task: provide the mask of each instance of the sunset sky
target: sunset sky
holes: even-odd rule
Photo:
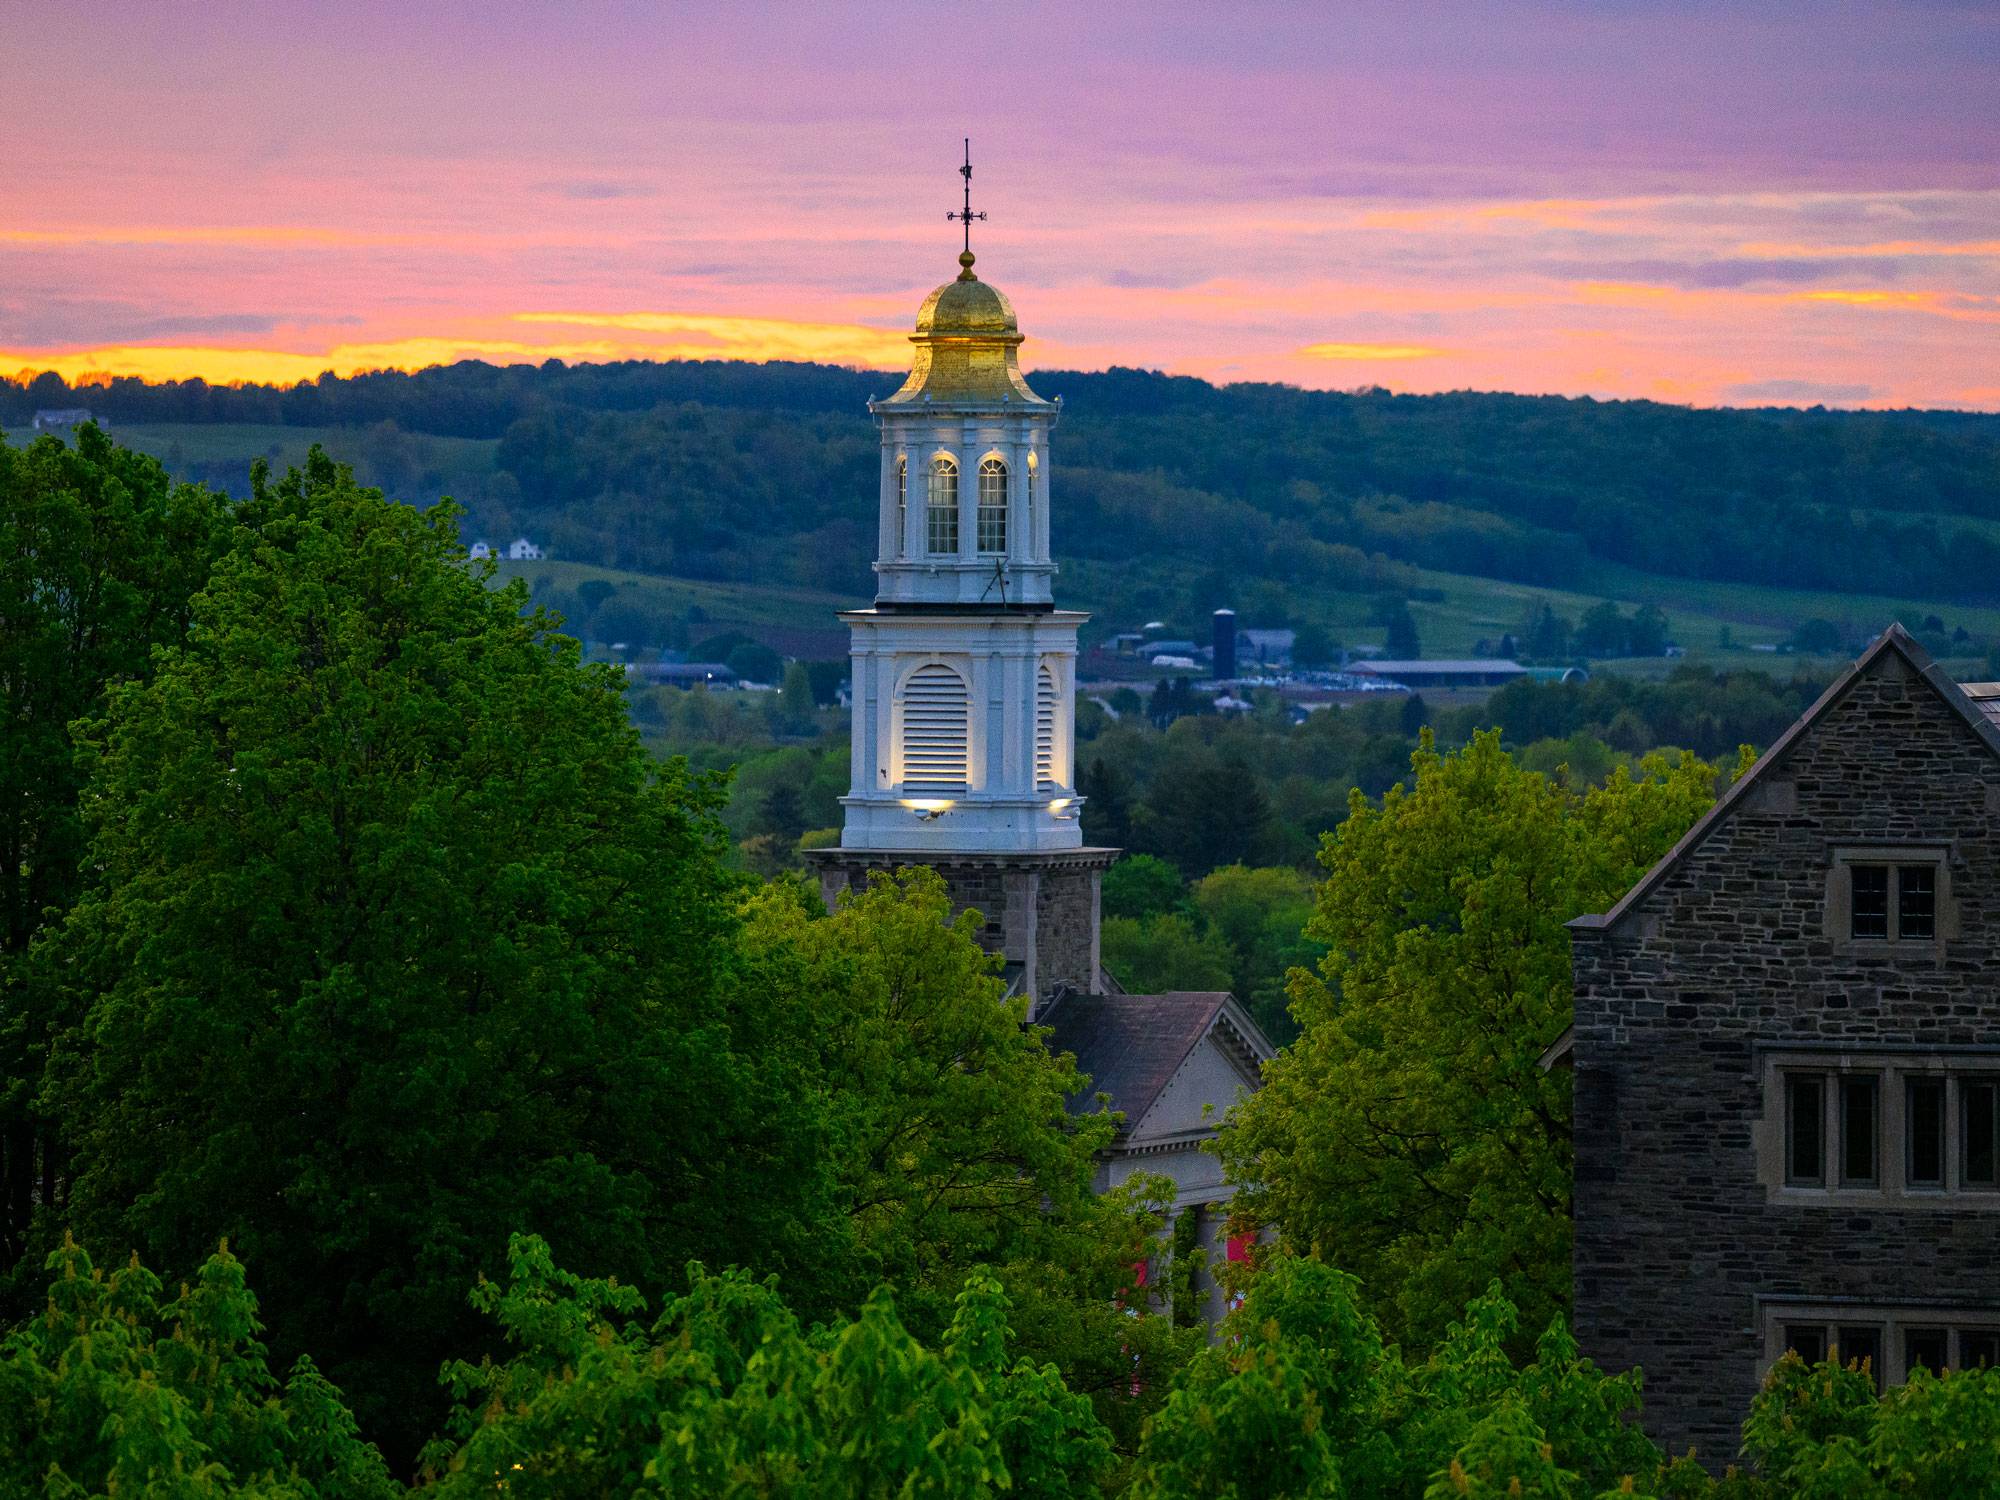
[[[1302,4],[444,4],[10,3],[0,24],[0,369],[283,380],[459,358],[786,357],[895,368],[920,297],[955,270],[959,137],[973,137],[979,271],[1014,297],[1031,368],[1139,365],[1214,379],[1654,397],[1683,403],[2000,406],[2000,2],[1932,0],[1551,0]]]

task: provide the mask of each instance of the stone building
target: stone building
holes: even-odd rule
[[[1608,1368],[1644,1367],[1646,1426],[1657,1439],[1719,1464],[1739,1451],[1741,1422],[1765,1371],[1785,1350],[1868,1358],[1878,1383],[1899,1383],[1911,1368],[2000,1363],[2000,821],[2000,685],[1956,686],[1903,630],[1891,627],[1613,909],[1572,922],[1576,1018],[1565,1048],[1575,1076],[1575,1327],[1585,1352]]]

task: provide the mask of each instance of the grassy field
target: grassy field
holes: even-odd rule
[[[1772,655],[1752,648],[1782,643],[1803,620],[1829,619],[1857,639],[1872,637],[1896,618],[1912,621],[1930,613],[1977,636],[2000,636],[2000,610],[1915,599],[1770,588],[1651,575],[1627,569],[1606,569],[1600,580],[1601,592],[1579,593],[1454,574],[1424,573],[1422,582],[1445,595],[1440,602],[1417,601],[1410,606],[1427,656],[1468,655],[1479,638],[1491,642],[1517,627],[1534,601],[1542,600],[1573,621],[1605,598],[1627,608],[1650,603],[1667,614],[1673,639],[1694,659],[1768,663],[1773,671],[1786,673],[1815,659]],[[1622,668],[1666,671],[1672,662],[1653,668],[1643,663],[1619,663]],[[1726,650],[1721,642],[1726,628],[1734,645]],[[1361,604],[1359,619],[1366,620],[1365,600]]]
[[[497,563],[498,578],[524,577],[538,593],[552,589],[571,591],[586,580],[598,580],[645,594],[679,615],[698,608],[714,625],[776,626],[791,629],[838,628],[837,611],[864,606],[864,598],[790,587],[696,581],[625,571],[585,563],[550,560]]]

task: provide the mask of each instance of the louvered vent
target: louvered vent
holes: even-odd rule
[[[1038,791],[1045,792],[1056,789],[1055,762],[1056,720],[1059,701],[1059,693],[1054,672],[1044,664],[1038,671],[1036,702],[1035,766]]]
[[[968,762],[968,697],[964,678],[948,667],[934,664],[921,667],[910,676],[903,693],[903,790],[912,793],[960,793],[966,789]]]

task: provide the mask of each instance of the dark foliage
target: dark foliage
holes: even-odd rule
[[[1464,392],[1422,397],[1231,385],[1115,368],[1101,373],[1037,372],[1038,387],[1067,397],[1060,508],[1065,556],[1119,561],[1140,550],[1205,570],[1220,585],[1245,576],[1354,591],[1410,588],[1406,564],[1549,585],[1588,586],[1604,563],[1706,579],[1971,600],[1993,598],[2000,573],[2000,505],[2000,418],[1963,413],[1694,410],[1657,404]],[[554,360],[539,367],[477,364],[319,380],[288,389],[121,380],[77,394],[49,375],[0,386],[0,421],[21,423],[35,407],[84,402],[118,422],[264,422],[303,426],[393,424],[405,432],[501,440],[501,471],[519,483],[520,510],[572,557],[693,577],[792,581],[852,589],[865,583],[874,535],[853,501],[872,484],[874,439],[862,407],[892,376],[798,364],[624,363],[567,367]]]

